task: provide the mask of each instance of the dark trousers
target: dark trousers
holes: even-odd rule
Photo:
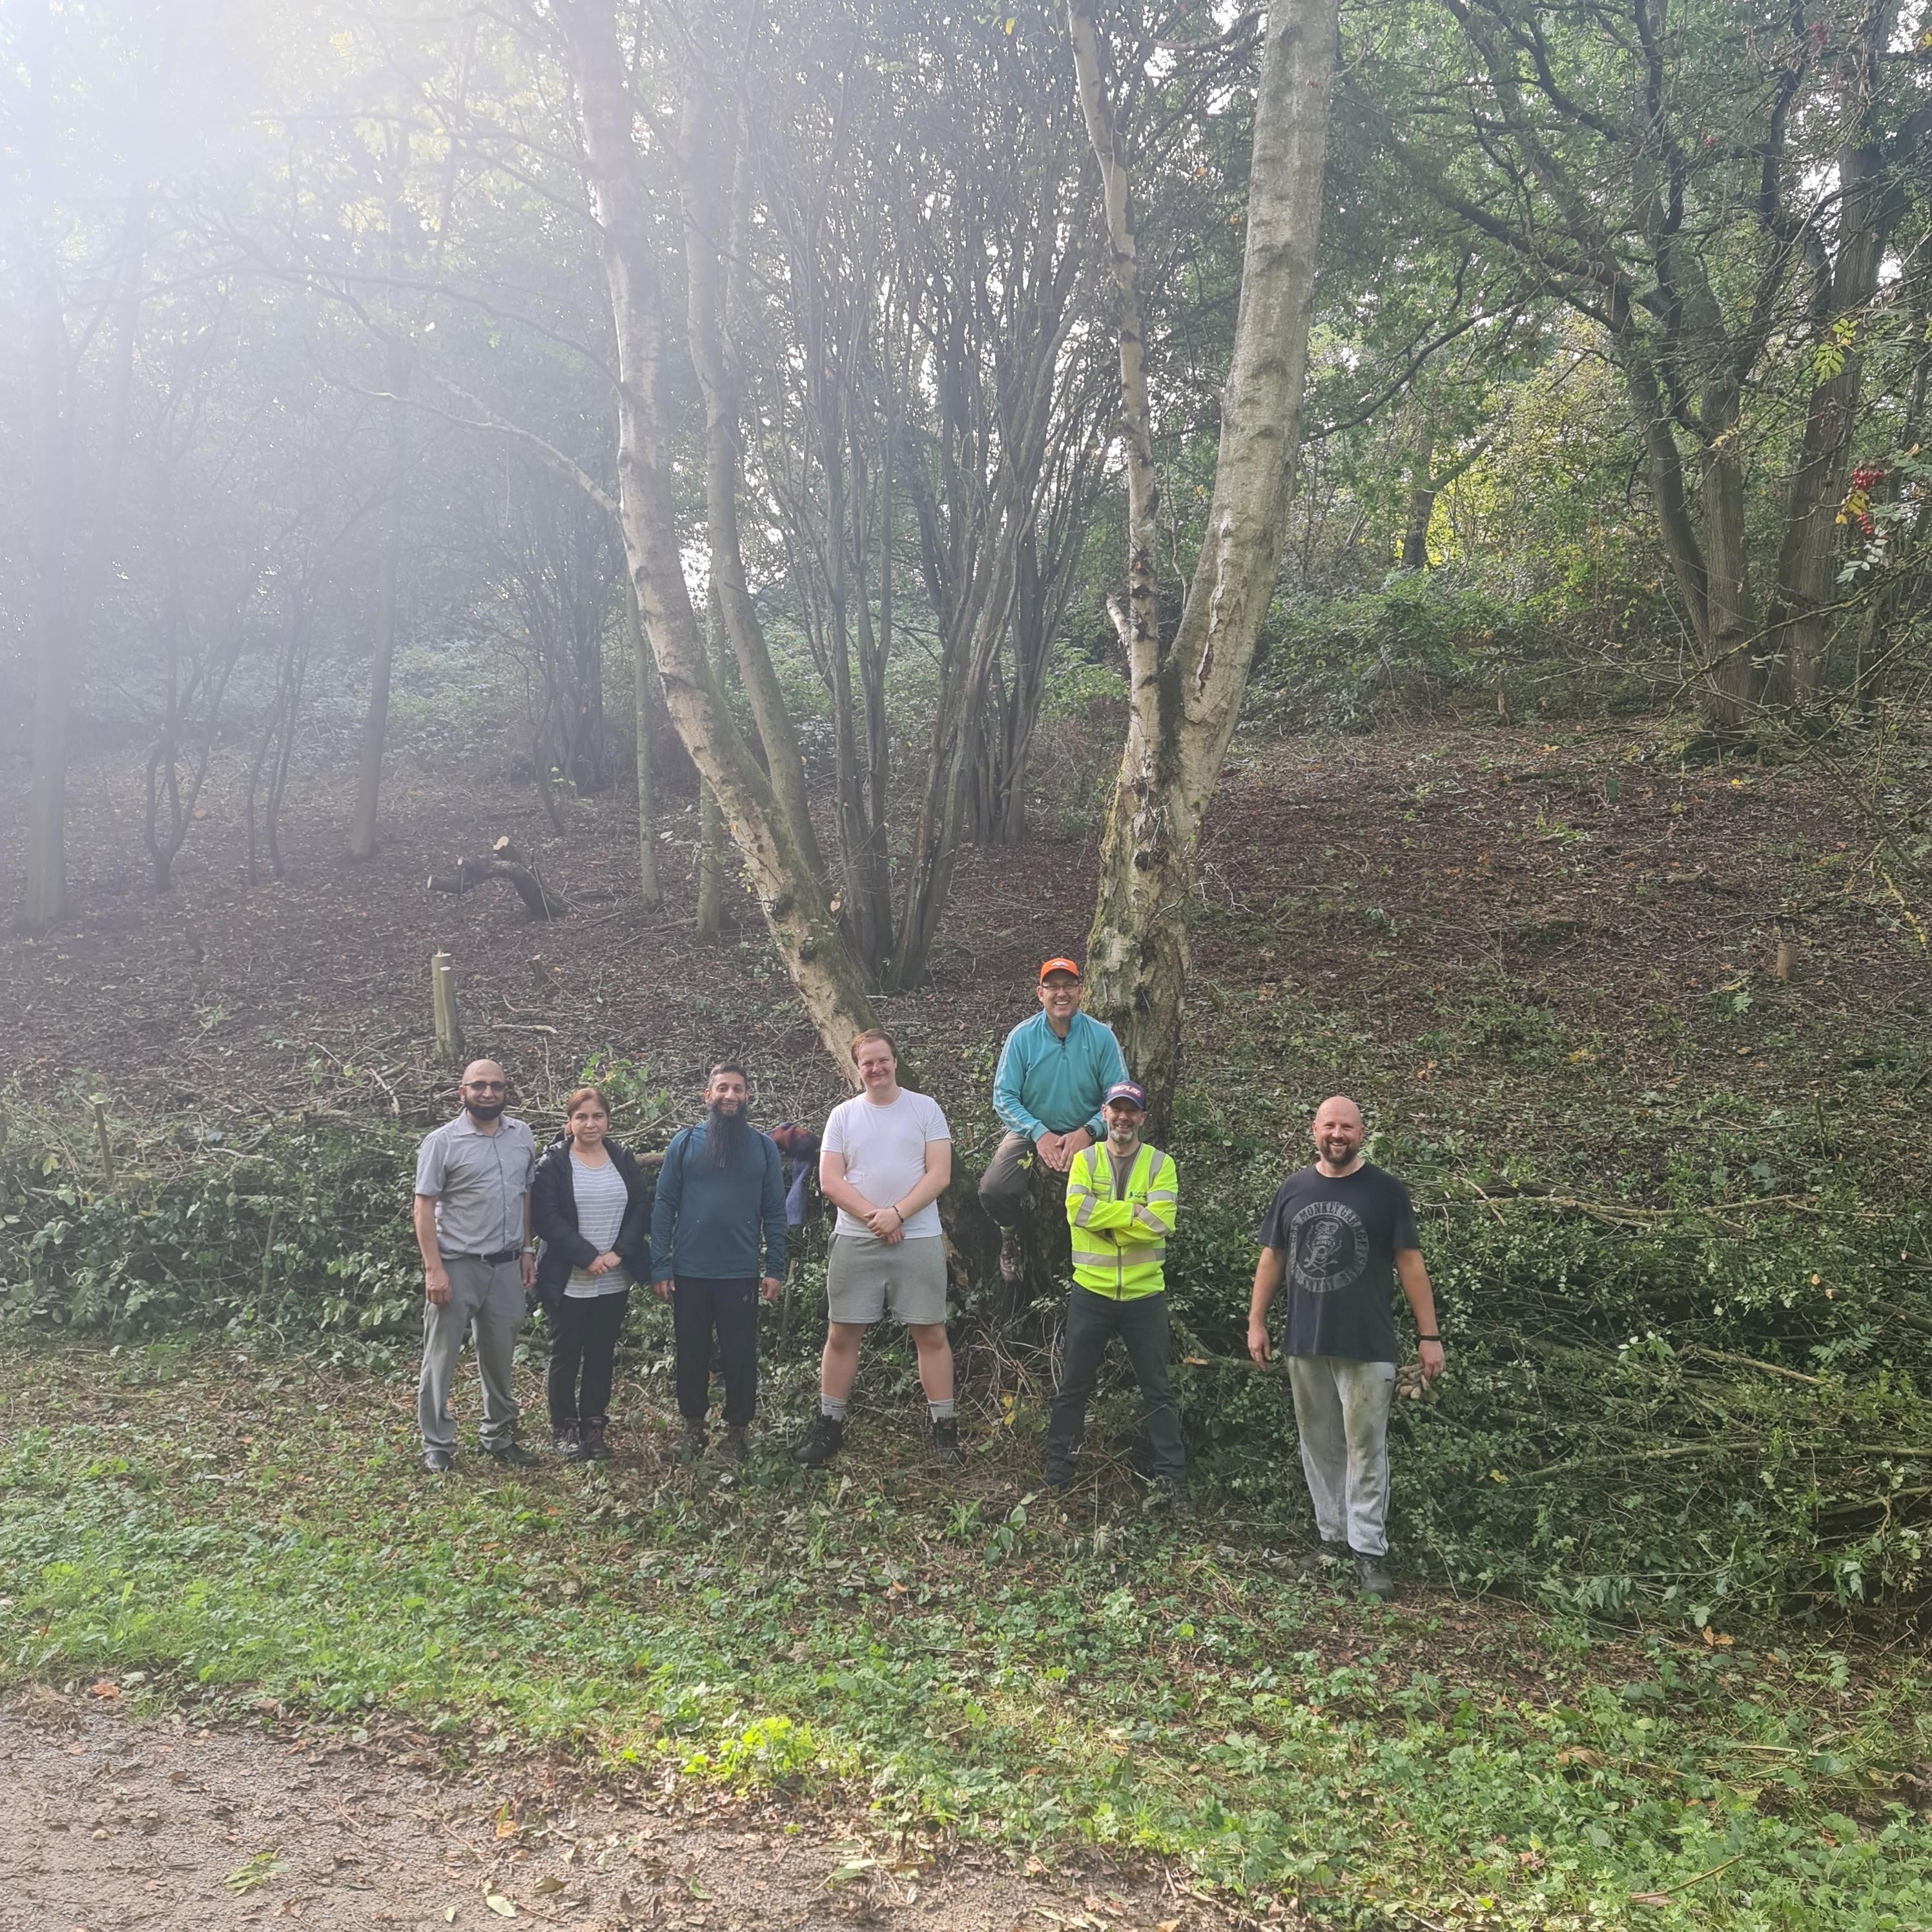
[[[553,1433],[581,1423],[605,1423],[613,1379],[614,1349],[628,1306],[628,1291],[590,1298],[560,1298],[546,1308],[550,1337],[545,1390]]]
[[[1179,1411],[1168,1377],[1168,1313],[1164,1292],[1130,1300],[1117,1300],[1076,1286],[1072,1289],[1065,1324],[1061,1382],[1052,1406],[1044,1455],[1048,1478],[1060,1480],[1069,1476],[1084,1430],[1085,1415],[1110,1340],[1117,1335],[1123,1343],[1142,1396],[1142,1439],[1149,1474],[1180,1482],[1186,1480],[1186,1459]]]
[[[979,1199],[992,1219],[1004,1229],[1017,1227],[1025,1214],[1032,1171],[1041,1164],[1034,1155],[1034,1142],[1025,1134],[1009,1130],[1004,1135],[979,1183]]]
[[[708,1410],[715,1334],[717,1358],[724,1388],[724,1421],[729,1426],[748,1425],[754,1412],[757,1376],[758,1280],[676,1277],[674,1286],[673,1304],[676,1398],[680,1414],[687,1421],[701,1424]]]

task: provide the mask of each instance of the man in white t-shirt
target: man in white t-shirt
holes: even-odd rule
[[[946,1329],[946,1260],[936,1202],[950,1181],[951,1135],[941,1108],[930,1096],[898,1087],[895,1046],[889,1034],[876,1030],[857,1035],[850,1044],[862,1091],[833,1109],[823,1136],[819,1162],[821,1192],[839,1210],[826,1273],[830,1323],[822,1361],[820,1413],[793,1454],[796,1462],[814,1468],[828,1461],[843,1444],[844,1417],[865,1329],[888,1312],[905,1327],[916,1349],[921,1384],[927,1398],[934,1458],[946,1466],[959,1463],[952,1359]]]

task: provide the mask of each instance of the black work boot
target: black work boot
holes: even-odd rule
[[[718,1455],[718,1462],[727,1466],[741,1466],[748,1456],[748,1441],[747,1425],[728,1425],[721,1439]]]
[[[842,1448],[844,1430],[844,1420],[821,1413],[814,1418],[805,1436],[791,1451],[793,1461],[806,1467],[820,1467],[830,1460]]]
[[[610,1452],[604,1440],[604,1423],[601,1420],[586,1420],[580,1424],[581,1456],[586,1462],[610,1460]]]
[[[673,1450],[674,1460],[681,1466],[692,1466],[701,1457],[706,1443],[706,1432],[702,1421],[685,1418],[682,1421],[680,1435]]]
[[[562,1460],[571,1462],[580,1462],[584,1460],[584,1450],[578,1425],[568,1424],[553,1432],[553,1447],[555,1452]]]
[[[1156,1488],[1170,1515],[1178,1520],[1192,1520],[1196,1514],[1196,1509],[1190,1492],[1184,1481],[1171,1476],[1162,1476],[1157,1479]]]
[[[956,1418],[933,1420],[931,1425],[932,1454],[934,1462],[942,1466],[957,1467],[964,1462],[964,1453],[959,1444]]]

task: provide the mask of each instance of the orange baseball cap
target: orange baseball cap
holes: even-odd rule
[[[1062,956],[1047,958],[1040,968],[1039,980],[1042,982],[1051,974],[1058,972],[1067,974],[1077,980],[1082,977],[1080,968],[1075,961],[1069,958]]]

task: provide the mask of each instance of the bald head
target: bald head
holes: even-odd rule
[[[1314,1117],[1311,1132],[1320,1170],[1332,1176],[1350,1172],[1360,1164],[1360,1150],[1366,1135],[1361,1111],[1351,1097],[1336,1094],[1322,1101]]]
[[[470,1118],[480,1124],[492,1123],[502,1114],[506,1102],[506,1078],[500,1065],[490,1059],[478,1059],[470,1063],[464,1070],[458,1094]]]

